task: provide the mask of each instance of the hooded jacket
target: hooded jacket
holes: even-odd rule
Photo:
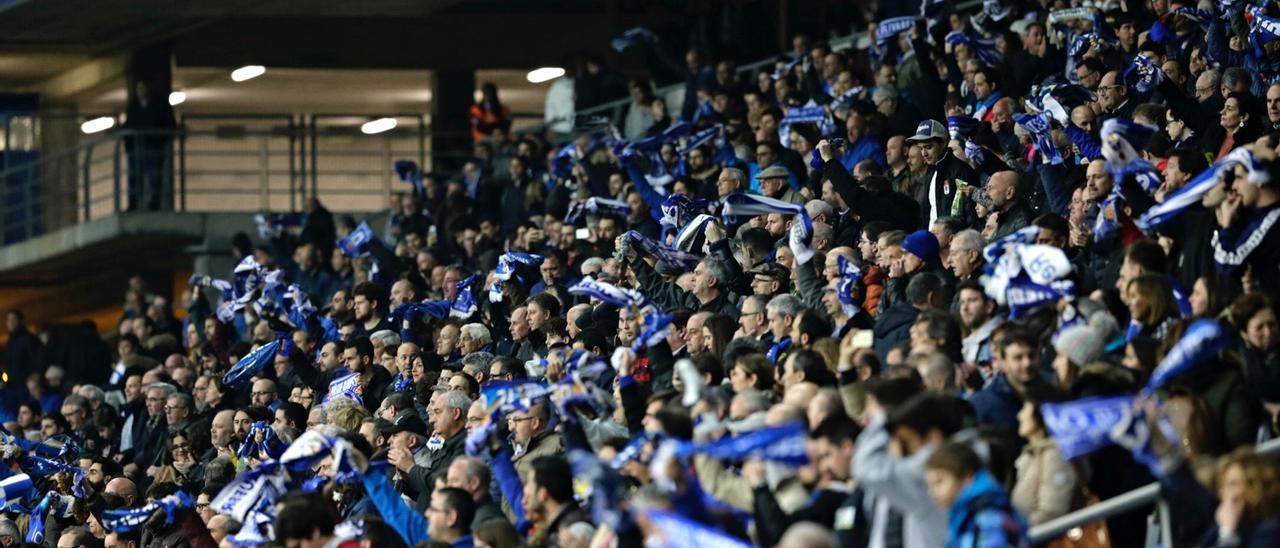
[[[976,473],[970,483],[959,495],[948,511],[947,548],[957,548],[987,546],[1029,546],[1026,536],[1027,525],[1012,507],[1004,490],[984,468]]]

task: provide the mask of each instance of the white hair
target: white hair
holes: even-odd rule
[[[471,339],[481,341],[487,344],[492,340],[490,333],[487,327],[479,323],[470,323],[462,326],[459,333],[466,336]]]
[[[603,270],[605,263],[604,258],[598,257],[591,257],[585,260],[584,260],[581,266],[580,272],[584,275],[590,270]]]
[[[380,339],[384,346],[390,347],[393,346],[397,346],[401,343],[401,339],[398,333],[388,329],[384,329],[373,333],[370,335],[370,339]]]
[[[974,250],[981,251],[985,246],[985,242],[980,232],[973,229],[966,229],[955,234],[951,242],[951,247],[966,250]]]

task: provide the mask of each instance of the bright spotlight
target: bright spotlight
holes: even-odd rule
[[[172,106],[176,106],[181,104],[185,102],[187,98],[187,95],[185,91],[174,91],[169,94],[168,102]]]
[[[115,119],[112,117],[99,117],[82,123],[81,128],[82,132],[86,134],[91,134],[105,131],[115,126]]]
[[[265,73],[265,67],[260,65],[249,65],[238,68],[231,73],[232,80],[236,82],[243,82],[259,76]]]
[[[566,72],[564,68],[556,67],[542,67],[530,71],[527,75],[527,80],[531,83],[540,83],[549,81],[563,76]]]
[[[397,126],[397,121],[393,118],[382,118],[370,121],[362,125],[361,129],[362,133],[371,135],[389,131]]]

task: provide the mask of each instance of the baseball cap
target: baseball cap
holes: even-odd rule
[[[390,424],[381,431],[384,435],[391,435],[402,432],[410,432],[422,436],[427,436],[428,428],[425,422],[415,413],[413,414],[402,414],[396,417]]]
[[[916,142],[936,139],[949,140],[950,135],[946,125],[941,122],[934,120],[921,121],[914,136],[907,138],[907,141]]]

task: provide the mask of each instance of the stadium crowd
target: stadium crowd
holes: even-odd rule
[[[123,320],[110,336],[73,348],[28,329],[20,312],[9,312],[6,366],[2,545],[108,546],[663,546],[908,547],[1030,545],[1029,528],[1158,480],[1171,510],[1174,546],[1280,546],[1280,464],[1253,448],[1280,435],[1280,363],[1276,300],[1280,295],[1280,5],[1269,1],[988,2],[962,13],[947,2],[926,2],[918,15],[878,18],[859,47],[841,50],[800,35],[774,65],[746,79],[694,48],[684,58],[684,104],[668,106],[643,79],[630,83],[632,106],[620,121],[578,116],[565,143],[514,134],[493,86],[472,110],[475,157],[457,174],[425,172],[408,161],[395,164],[406,187],[383,222],[332,214],[314,197],[301,215],[261,215],[256,240],[242,233],[232,243],[235,271],[201,273],[173,304],[135,279],[126,291]],[[1151,505],[1078,528],[1052,546],[1143,546]],[[633,28],[614,47],[655,48],[653,32]]]

